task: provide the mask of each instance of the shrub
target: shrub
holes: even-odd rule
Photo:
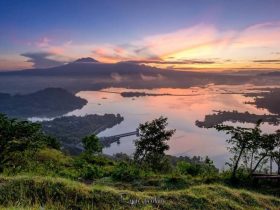
[[[192,163],[184,161],[181,161],[177,163],[176,167],[179,173],[186,175],[198,176],[199,175],[207,175],[207,176],[211,175],[215,175],[218,173],[218,169],[216,169],[214,165],[205,163]]]
[[[179,175],[175,174],[173,174],[171,175],[166,178],[165,179],[163,184],[163,188],[168,189],[178,189],[187,187],[190,183],[187,183],[185,179]]]
[[[140,168],[135,165],[131,163],[123,162],[122,162],[115,166],[115,167],[112,173],[112,178],[115,180],[129,182],[139,179],[140,179],[143,174],[143,172]]]
[[[79,177],[84,179],[88,179],[93,180],[91,179],[101,178],[103,176],[104,172],[102,168],[102,167],[88,163],[86,160],[80,158],[76,158],[74,162],[74,166],[78,171]]]

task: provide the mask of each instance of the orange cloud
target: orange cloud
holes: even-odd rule
[[[279,40],[280,34],[280,21],[276,22],[270,22],[258,24],[251,26],[240,32],[237,39],[235,40],[234,47],[244,48],[247,47],[275,47],[275,45],[279,47],[280,47],[280,38]]]
[[[214,25],[201,23],[196,25],[168,33],[160,34],[144,37],[139,40],[135,40],[122,45],[118,44],[100,43],[85,43],[81,44],[70,41],[57,45],[52,44],[51,40],[45,37],[35,45],[39,48],[56,55],[69,60],[74,60],[78,57],[91,56],[100,61],[109,63],[123,61],[152,61],[145,64],[163,67],[168,67],[173,62],[174,68],[223,68],[240,68],[249,66],[260,67],[265,65],[268,67],[279,67],[279,64],[257,63],[252,61],[261,59],[270,60],[279,59],[279,55],[271,52],[280,52],[280,20],[273,22],[269,22],[256,24],[240,30],[233,29],[231,30],[222,30]],[[207,63],[197,62],[188,63],[183,60],[205,60],[212,61]],[[229,62],[222,62],[226,60],[232,60]],[[219,58],[219,62],[215,61]]]

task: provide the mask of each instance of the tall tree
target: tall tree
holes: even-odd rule
[[[224,125],[218,125],[214,127],[219,131],[224,131],[231,136],[227,141],[230,145],[229,150],[233,155],[232,160],[231,158],[232,163],[228,164],[232,167],[232,178],[235,179],[237,170],[241,161],[245,166],[250,174],[254,173],[267,159],[269,156],[273,155],[273,151],[274,151],[277,143],[277,139],[278,133],[267,134],[263,134],[260,128],[261,120],[256,123],[255,128],[248,128],[236,127]]]
[[[167,118],[163,117],[158,117],[160,118],[155,119],[150,122],[148,122],[139,125],[139,136],[140,138],[135,141],[136,150],[134,154],[134,159],[139,165],[146,166],[158,172],[163,166],[165,158],[165,151],[169,149],[167,142],[172,136],[175,132],[175,130],[167,130],[166,128],[168,124],[167,122]]]
[[[277,130],[274,135],[275,142],[275,146],[273,151],[271,152],[271,156],[276,163],[278,167],[278,171],[277,172],[280,176],[280,130]]]

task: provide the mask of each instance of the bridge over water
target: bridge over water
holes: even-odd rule
[[[136,135],[134,136],[139,136],[139,131],[137,128],[136,131],[129,132],[115,135],[109,136],[99,137],[100,142],[104,145],[103,146],[107,147],[111,145],[111,144],[115,142],[119,142],[120,138],[131,136]]]
[[[137,129],[134,131],[125,133],[109,136],[98,137],[101,143],[104,147],[108,147],[113,143],[117,142],[118,143],[120,142],[120,138],[127,137],[127,136],[131,136],[136,135],[134,136],[139,136],[139,130]],[[79,154],[80,152],[84,150],[84,149],[81,142],[77,144],[74,144],[64,143],[64,147],[69,148],[71,148],[74,152],[75,153]]]
[[[111,137],[116,138],[120,138],[134,135],[139,136],[139,130],[138,129],[135,131],[129,132],[116,135],[105,137],[99,137],[102,138],[110,138]]]

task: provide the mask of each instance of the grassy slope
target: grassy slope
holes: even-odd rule
[[[238,189],[234,189],[215,184],[192,186],[183,190],[159,191],[142,191],[122,190],[104,185],[86,185],[81,183],[60,178],[23,176],[9,177],[2,176],[0,179],[0,204],[2,208],[13,209],[40,209],[40,205],[48,209],[138,209],[229,209],[268,209],[275,210],[280,208],[280,198],[273,197]],[[146,199],[151,200],[156,197],[158,199],[163,199],[164,202],[156,204],[144,204],[132,205],[127,202],[131,199],[137,199],[143,201]],[[121,196],[122,193],[126,193],[123,200]]]

